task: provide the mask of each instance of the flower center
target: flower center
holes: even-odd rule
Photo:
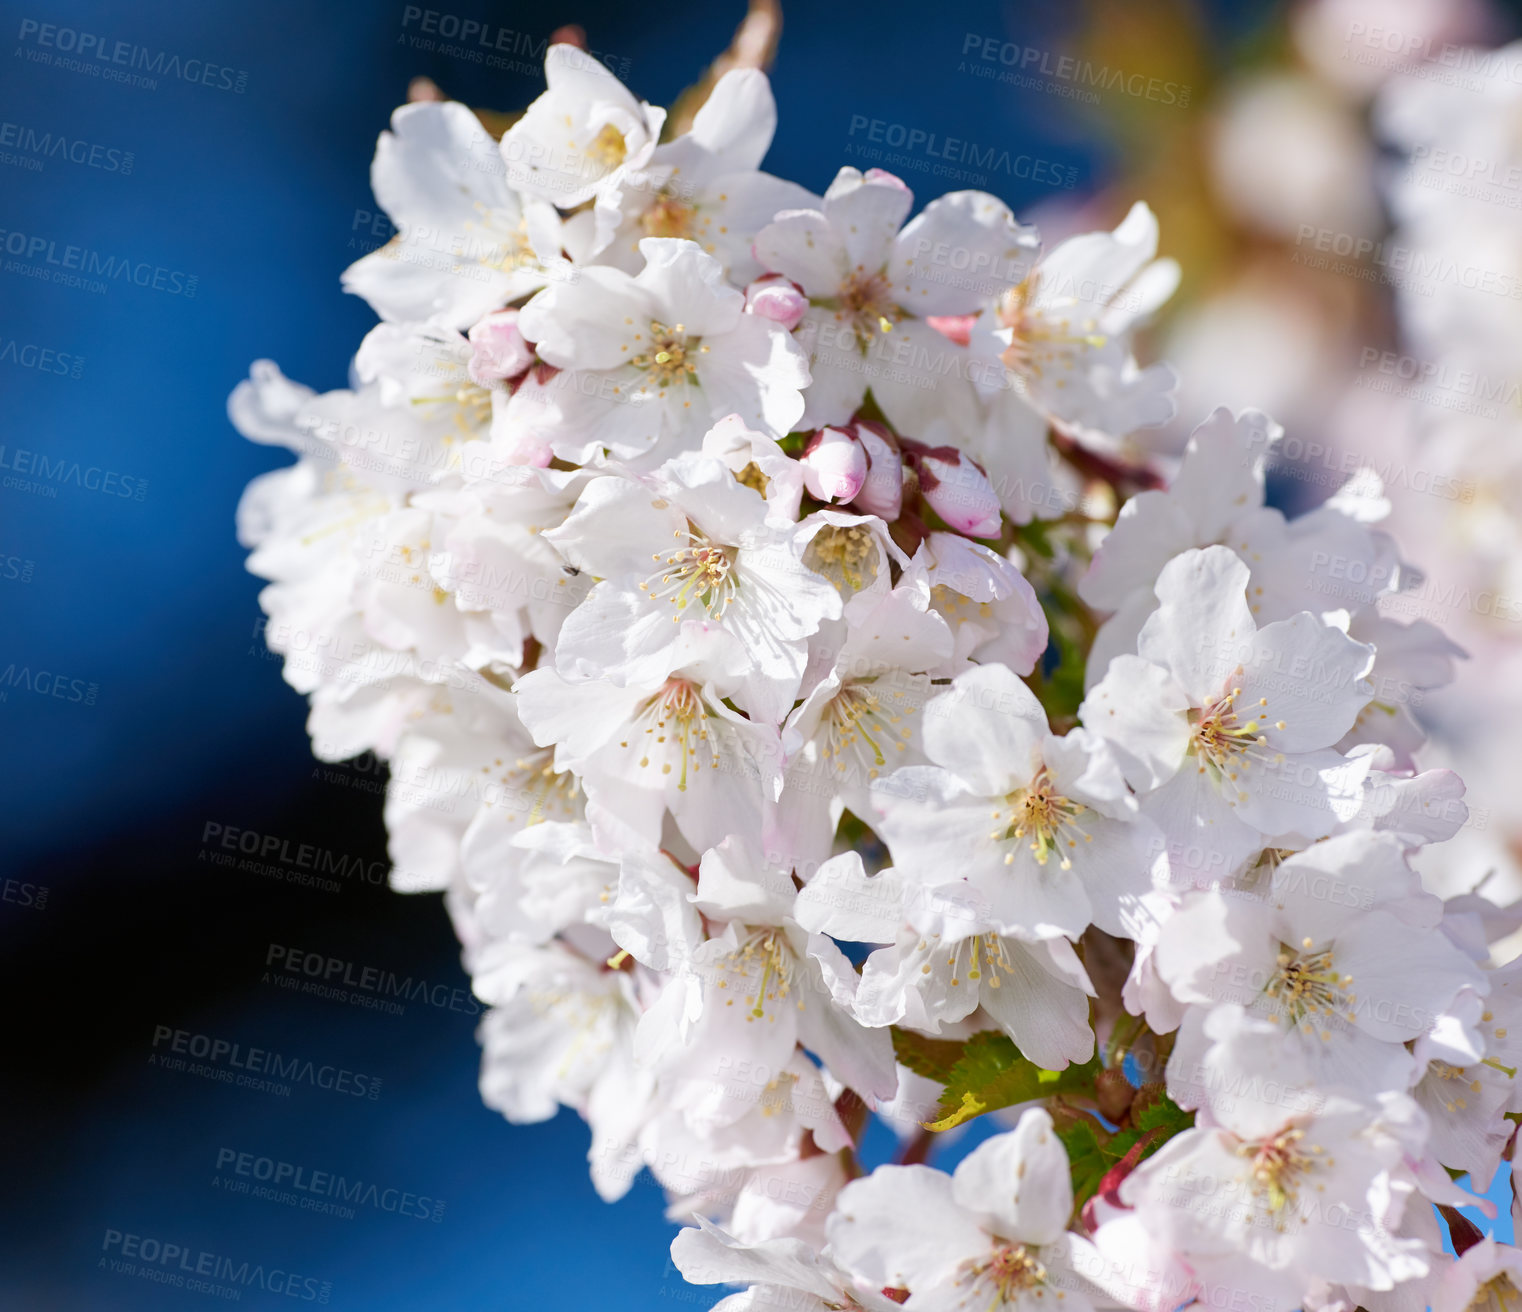
[[[823,719],[821,758],[834,762],[836,770],[844,772],[850,760],[863,767],[867,778],[876,779],[890,752],[901,753],[907,749],[903,740],[912,736],[908,726],[896,728],[916,708],[911,704],[898,711],[884,705],[877,689],[868,681],[853,681],[843,685],[827,705]],[[903,703],[905,696],[903,691],[893,690],[891,697]]]
[[[489,210],[478,203],[480,238],[473,234],[467,239],[465,251],[459,254],[473,254],[486,266],[507,273],[526,268],[538,268],[540,262],[530,242],[526,218],[520,216],[515,223],[508,224],[501,212]]]
[[[952,972],[949,982],[952,987],[959,987],[963,978],[975,982],[982,981],[986,971],[989,987],[996,989],[1002,987],[1001,969],[1007,974],[1012,973],[1013,968],[1008,956],[1008,949],[1004,939],[993,932],[955,941],[945,962]],[[968,958],[966,971],[962,972],[961,965],[964,949]],[[921,966],[921,974],[929,974],[932,966],[928,962]]]
[[[642,730],[644,738],[640,769],[650,769],[652,755],[665,758],[660,762],[660,774],[671,775],[674,768],[671,758],[676,757],[680,767],[677,779],[678,791],[686,791],[689,770],[698,771],[706,764],[713,770],[719,767],[720,753],[715,734],[710,732],[710,716],[698,686],[686,679],[671,677],[661,690],[641,704],[632,719],[633,728]],[[620,741],[620,747],[629,748],[634,737],[634,733]]]
[[[1080,839],[1086,843],[1092,838],[1076,824],[1076,819],[1089,808],[1056,792],[1046,768],[1042,766],[1036,773],[1030,786],[1007,794],[1003,806],[994,808],[992,817],[998,826],[989,835],[995,842],[1010,843],[1030,837],[1029,849],[1039,865],[1045,866],[1054,851],[1059,855],[1059,867],[1063,870],[1072,869],[1068,851],[1076,847]],[[1009,850],[1004,857],[1004,865],[1013,865],[1015,853]]]
[[[1234,687],[1211,705],[1189,711],[1190,735],[1188,750],[1199,760],[1199,773],[1210,772],[1218,783],[1222,778],[1235,783],[1239,772],[1245,772],[1254,760],[1280,762],[1283,754],[1270,755],[1264,751],[1268,741],[1261,733],[1268,703],[1266,697],[1260,698],[1252,716],[1244,721],[1235,707],[1242,693],[1241,687]],[[1281,719],[1272,726],[1281,731],[1287,726]],[[1238,790],[1238,799],[1245,799],[1246,794]]]
[[[499,758],[490,766],[481,766],[481,772],[490,776],[495,770],[503,787],[502,798],[512,804],[528,803],[524,824],[531,826],[556,816],[568,819],[576,818],[580,784],[573,771],[556,771],[553,761],[553,750],[548,748],[516,759],[508,766]],[[512,822],[518,821],[520,812],[515,808],[505,817]],[[488,806],[497,804],[497,800],[489,792],[485,799]]]
[[[684,325],[679,323],[672,328],[653,320],[649,324],[650,344],[647,349],[631,359],[630,364],[645,374],[646,385],[661,390],[672,385],[690,380],[695,382],[697,369],[696,356],[707,352],[708,347],[700,345],[698,338],[688,342]]]
[[[586,152],[587,156],[605,169],[614,169],[623,162],[627,153],[627,145],[624,135],[611,123],[603,126],[596,136],[588,145]]]
[[[647,237],[694,239],[694,224],[697,216],[695,208],[663,191],[641,216],[640,224]]]
[[[1299,1146],[1305,1132],[1300,1129],[1288,1129],[1266,1141],[1243,1143],[1237,1147],[1237,1155],[1250,1159],[1249,1181],[1254,1193],[1272,1213],[1278,1214],[1295,1201],[1296,1192],[1307,1174],[1319,1165],[1320,1147],[1314,1144],[1308,1153]]]
[[[1441,1087],[1451,1082],[1460,1082],[1467,1087],[1467,1091],[1477,1093],[1482,1092],[1483,1086],[1479,1079],[1471,1079],[1466,1070],[1441,1061],[1434,1060],[1428,1063],[1427,1075],[1437,1080]],[[1451,1090],[1442,1087],[1441,1094],[1445,1109],[1449,1114],[1467,1110],[1467,1099],[1462,1096],[1463,1088]]]
[[[1093,318],[1085,320],[1082,333],[1071,332],[1071,320],[1065,319],[1050,320],[1032,308],[1040,274],[1033,273],[1021,283],[1007,290],[1000,299],[997,313],[1000,324],[1010,331],[1010,342],[1001,355],[1001,362],[1013,372],[1040,378],[1044,358],[1048,360],[1056,353],[1052,348],[1103,347],[1108,339],[1092,330],[1098,325]]]
[[[768,1003],[783,1004],[790,995],[795,964],[793,953],[784,934],[774,926],[753,931],[739,949],[725,959],[732,970],[742,976],[752,991],[743,999],[749,1021],[765,1019],[775,1023],[775,1012],[768,1015],[766,1008]],[[728,981],[721,978],[718,987],[729,988]],[[796,1004],[799,1011],[804,1009],[804,1000],[798,999]],[[726,1006],[734,1004],[734,998],[726,1000]]]
[[[1032,1250],[1021,1244],[996,1241],[996,1245],[988,1259],[980,1263],[970,1261],[964,1265],[965,1278],[974,1286],[985,1282],[991,1286],[996,1296],[989,1311],[1001,1305],[1015,1303],[1020,1294],[1043,1287],[1047,1280],[1047,1270]]]
[[[765,499],[770,484],[770,480],[753,459],[742,469],[734,474],[737,482],[755,491]]]
[[[492,410],[491,391],[472,382],[466,382],[450,391],[446,389],[443,394],[410,398],[414,405],[441,405],[453,407],[452,415],[455,426],[466,439],[472,438],[490,422]],[[446,443],[451,439],[446,435]]]
[[[833,303],[825,302],[826,307],[835,309],[837,320],[848,323],[863,349],[867,348],[877,334],[889,334],[904,312],[893,299],[891,282],[882,273],[872,274],[855,273],[849,276],[841,286]]]
[[[1480,1286],[1465,1312],[1519,1312],[1522,1308],[1522,1294],[1507,1272],[1501,1272]]]
[[[638,586],[653,599],[668,601],[677,609],[672,621],[679,622],[683,617],[682,613],[694,600],[712,619],[721,620],[738,589],[734,566],[737,552],[734,548],[715,543],[690,527],[684,535],[679,529],[675,535],[678,539],[686,536],[687,545],[675,548],[664,555],[655,552],[651,558],[665,567]]]
[[[877,574],[879,562],[877,542],[869,528],[859,525],[828,525],[813,536],[803,556],[806,567],[827,578],[842,593],[855,593],[870,584]]]
[[[1276,968],[1265,989],[1266,995],[1274,1000],[1293,1026],[1303,1025],[1308,1033],[1315,1030],[1318,1016],[1326,1017],[1337,1016],[1346,1021],[1353,1019],[1347,1011],[1356,1001],[1356,995],[1346,992],[1353,982],[1353,976],[1339,973],[1335,967],[1332,948],[1313,949],[1313,939],[1305,937],[1298,951],[1282,944],[1276,958]],[[1324,1041],[1330,1040],[1331,1032],[1323,1028],[1319,1034]],[[1277,1021],[1277,1015],[1271,1013],[1270,1019]]]

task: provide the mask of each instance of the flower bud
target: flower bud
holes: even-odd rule
[[[896,520],[902,511],[904,474],[902,457],[883,435],[868,423],[858,423],[852,427],[869,460],[867,476],[855,499],[856,506],[865,513],[874,514],[888,522]]]
[[[773,322],[788,331],[796,327],[808,308],[807,298],[794,284],[779,275],[767,275],[750,284],[746,292],[746,311]]]
[[[533,363],[533,350],[524,339],[517,326],[518,310],[508,309],[489,314],[470,329],[468,336],[473,350],[467,369],[473,381],[481,387],[498,387],[505,380],[523,373]]]
[[[953,530],[973,537],[992,538],[999,536],[1001,528],[1001,504],[984,471],[961,452],[950,446],[929,447],[905,442],[904,446],[912,461],[926,502]]]
[[[811,435],[799,462],[802,467],[805,487],[811,495],[822,501],[850,502],[856,498],[868,476],[868,458],[865,448],[850,434],[837,428],[823,428]]]
[[[927,316],[925,321],[933,329],[958,346],[969,347],[972,328],[978,317],[975,313],[961,315]]]

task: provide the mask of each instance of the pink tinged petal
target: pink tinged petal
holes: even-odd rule
[[[1257,629],[1244,595],[1250,578],[1248,567],[1228,548],[1216,546],[1183,552],[1164,567],[1154,588],[1161,604],[1143,626],[1138,642],[1138,654],[1170,670],[1196,706],[1210,706],[1229,689],[1238,669],[1250,658]]]
[[[473,351],[468,366],[469,375],[479,386],[492,387],[527,370],[534,357],[518,326],[518,311],[509,309],[492,313],[471,328],[468,335]]]
[[[1371,689],[1363,678],[1372,663],[1375,649],[1351,639],[1345,633],[1304,611],[1291,618],[1266,625],[1253,636],[1243,671],[1237,678],[1243,694],[1236,701],[1239,717],[1244,711],[1252,716],[1272,751],[1302,753],[1332,746],[1347,733],[1370,698]]]
[[[1102,681],[1089,693],[1078,710],[1085,727],[1109,741],[1127,781],[1139,791],[1155,788],[1179,771],[1189,740],[1189,727],[1185,712],[1190,708],[1189,695],[1163,666],[1128,653],[1113,658]]]
[[[930,1288],[953,1278],[963,1261],[985,1255],[991,1242],[976,1218],[954,1200],[951,1176],[925,1166],[885,1166],[843,1188],[826,1228],[834,1259],[875,1288]]]
[[[1065,1231],[1074,1202],[1067,1154],[1055,1132],[1050,1114],[1042,1108],[1030,1108],[1022,1114],[1014,1130],[982,1142],[958,1165],[953,1177],[952,1195],[959,1207],[991,1217],[993,1231],[1001,1238],[1032,1245],[1051,1244]]]
[[[972,326],[977,318],[977,314],[962,314],[958,315],[926,315],[924,320],[930,327],[955,344],[964,347],[969,347]]]
[[[780,275],[768,275],[751,283],[745,293],[745,311],[771,321],[790,333],[795,328],[808,308],[808,299],[799,288]]]
[[[867,476],[868,464],[865,449],[847,433],[837,428],[823,428],[811,435],[799,460],[804,472],[804,484],[810,495],[822,501],[850,502],[856,498]]]
[[[974,537],[993,538],[999,535],[1002,522],[1002,506],[985,473],[965,455],[950,448],[937,448],[922,455],[916,461],[921,489],[929,505],[951,528]]]
[[[1013,788],[1027,786],[1040,764],[1040,745],[1048,730],[1047,715],[1030,689],[1008,667],[987,664],[959,675],[948,690],[931,700],[925,707],[923,731],[926,755],[985,797],[1001,796]]]

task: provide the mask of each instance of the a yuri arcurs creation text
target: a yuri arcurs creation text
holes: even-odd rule
[[[777,112],[762,72],[728,72],[682,133],[578,48],[554,46],[544,93],[496,140],[468,107],[439,100],[406,105],[378,141],[372,186],[399,233],[343,277],[380,317],[355,354],[350,388],[317,394],[260,361],[229,403],[239,430],[300,457],[249,486],[238,519],[286,679],[309,699],[313,747],[328,761],[374,752],[391,764],[385,812],[396,888],[443,891],[482,1004],[482,1096],[516,1123],[575,1108],[591,1126],[591,1178],[611,1201],[648,1168],[683,1224],[672,1258],[692,1283],[745,1286],[723,1308],[856,1309],[1390,1309],[1516,1299],[1522,1261],[1489,1239],[1445,1256],[1441,1219],[1494,1176],[1522,1106],[1520,968],[1493,966],[1489,944],[1516,921],[1476,895],[1443,901],[1423,889],[1411,855],[1460,831],[1467,815],[1456,775],[1419,767],[1421,694],[1449,680],[1459,649],[1430,622],[1396,617],[1412,571],[1377,524],[1383,502],[1367,469],[1321,506],[1291,519],[1264,502],[1279,427],[1262,413],[1215,411],[1172,456],[1148,435],[1174,416],[1172,370],[1136,362],[1131,337],[1178,281],[1144,203],[1114,228],[1046,244],[993,195],[961,190],[922,206],[897,176],[845,167],[821,196],[761,171]],[[942,1134],[991,1111],[1006,1124],[946,1173],[929,1164]],[[899,1163],[864,1172],[857,1149],[872,1115],[903,1138]]]

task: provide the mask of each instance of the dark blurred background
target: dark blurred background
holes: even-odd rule
[[[684,0],[652,8],[594,0],[548,6],[469,1],[80,4],[0,5],[11,50],[0,49],[0,771],[0,935],[9,1036],[1,1084],[7,1193],[0,1233],[0,1305],[6,1308],[176,1308],[211,1297],[115,1270],[133,1236],[297,1274],[296,1300],[321,1289],[333,1307],[373,1310],[709,1306],[716,1291],[687,1290],[667,1261],[661,1195],[646,1176],[620,1205],[599,1203],[586,1179],[586,1129],[566,1112],[550,1126],[512,1127],[480,1105],[467,981],[439,898],[394,895],[384,886],[383,771],[372,760],[322,768],[308,754],[304,707],[261,642],[255,581],[234,538],[233,511],[246,481],[290,457],[243,441],[225,420],[225,396],[260,356],[319,390],[339,386],[372,313],[338,288],[341,268],[383,238],[367,178],[376,136],[419,73],[474,107],[520,109],[543,88],[531,54],[505,70],[416,48],[426,11],[518,32],[531,49],[562,23],[579,23],[646,100],[667,105],[731,39],[742,5]],[[1192,110],[1127,100],[1091,112],[1067,99],[974,76],[962,64],[970,41],[988,36],[1062,54],[1080,40],[1125,41],[1132,67],[1193,85],[1198,106],[1221,70],[1258,55],[1274,14],[1267,3],[1164,4],[1139,38],[1122,4],[885,1],[869,6],[789,3],[774,78],[781,120],[767,168],[821,191],[861,140],[852,123],[874,118],[1034,156],[1071,187],[1000,173],[982,183],[1025,214],[1060,213],[1146,169],[1150,121],[1188,126]],[[283,1097],[160,1065],[174,1030],[293,1055],[380,1081],[375,1099],[299,1084]],[[432,993],[393,1015],[280,988],[268,958],[290,948],[427,982]],[[64,37],[39,61],[41,24],[218,66],[209,86],[164,76],[152,88],[111,82],[69,66]],[[333,1216],[239,1191],[259,1181],[226,1168],[242,1154],[377,1184],[376,1202]],[[113,281],[104,294],[26,276],[48,248],[76,246],[166,270],[159,288]],[[284,879],[303,844],[333,854],[346,872],[331,892]],[[236,830],[278,849],[266,874],[229,865],[222,840]],[[14,145],[24,129],[86,143],[78,158],[28,156]],[[924,165],[901,171],[923,200],[955,187]],[[275,1306],[284,1295],[248,1287],[241,1304]]]

